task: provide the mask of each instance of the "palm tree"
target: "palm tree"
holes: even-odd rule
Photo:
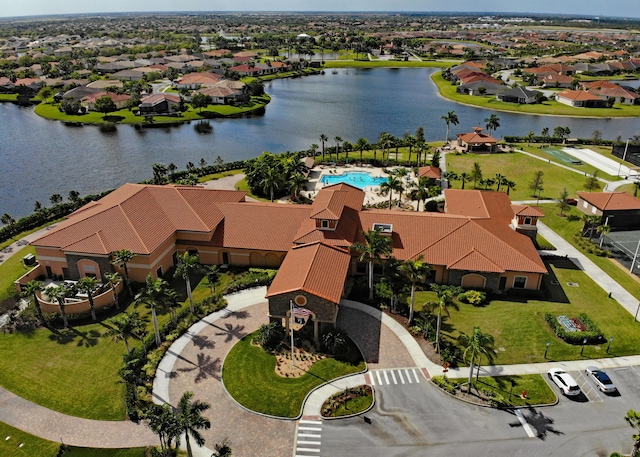
[[[468,353],[470,356],[470,364],[468,384],[468,393],[471,389],[473,384],[473,371],[476,357],[478,357],[478,373],[479,375],[480,362],[483,355],[486,355],[489,360],[491,360],[493,355],[492,348],[494,341],[493,337],[491,335],[483,333],[478,326],[474,326],[473,332],[471,336],[462,333],[458,339],[461,345],[465,347],[465,350],[462,357],[466,359]]]
[[[437,298],[437,302],[430,302],[426,304],[432,311],[437,310],[436,346],[436,351],[440,352],[440,336],[442,317],[442,313],[449,315],[448,307],[453,305],[453,296],[461,292],[462,289],[456,286],[443,285],[437,284],[431,284],[431,289],[436,292]]]
[[[193,303],[191,286],[190,275],[203,270],[199,262],[199,258],[197,254],[192,255],[186,250],[183,255],[178,258],[178,264],[176,267],[174,275],[175,278],[181,277],[185,281],[187,294],[189,301],[190,309],[192,314],[196,314]]]
[[[325,141],[328,141],[328,136],[324,134],[321,134],[319,140],[320,138],[322,149],[322,161],[324,164],[325,160]]]
[[[495,184],[497,184],[497,188],[496,191],[498,192],[500,191],[500,187],[505,184],[506,180],[506,177],[503,175],[499,173],[498,172],[495,176]]]
[[[87,294],[91,312],[91,316],[93,321],[97,320],[94,303],[93,297],[93,293],[96,289],[99,283],[99,282],[95,277],[85,276],[78,281],[77,284],[78,289],[79,289]]]
[[[471,181],[471,177],[469,173],[463,172],[459,174],[459,176],[461,183],[461,189],[463,190],[465,189],[465,185],[466,183]]]
[[[411,158],[413,146],[417,144],[417,138],[409,133],[410,132],[405,132],[403,135],[404,144],[409,147],[409,151],[407,163],[408,166],[411,166]]]
[[[446,142],[449,143],[449,132],[450,124],[457,125],[459,124],[459,120],[457,114],[456,116],[455,111],[451,111],[446,114],[448,115],[441,116],[441,120],[442,118],[446,123]]]
[[[507,195],[510,195],[510,190],[515,189],[516,185],[517,184],[513,181],[507,180],[505,184],[505,185],[507,188]]]
[[[171,448],[171,444],[174,438],[177,442],[182,431],[173,408],[170,404],[166,403],[162,405],[151,404],[146,412],[147,426],[159,437],[161,448],[161,456],[168,455]]]
[[[106,323],[109,328],[105,335],[113,338],[114,342],[124,341],[126,346],[127,354],[130,354],[130,347],[128,342],[129,338],[137,338],[140,334],[140,328],[144,327],[144,323],[137,312],[132,313],[126,313],[109,319]]]
[[[412,187],[408,195],[410,199],[417,202],[416,211],[420,211],[420,203],[426,201],[430,197],[429,184],[429,178],[423,177],[419,178],[417,183],[412,183]]]
[[[190,440],[191,436],[198,446],[204,446],[205,440],[198,430],[209,429],[211,425],[210,420],[202,416],[202,413],[211,407],[208,403],[197,400],[191,401],[194,395],[193,392],[185,392],[180,399],[177,410],[177,418],[178,424],[181,430],[185,435],[187,451],[189,457],[193,457]]]
[[[389,195],[389,209],[391,209],[392,203],[393,191],[400,192],[403,190],[403,185],[401,179],[394,174],[390,174],[386,182],[381,183],[380,188],[380,194],[384,196]]]
[[[31,296],[39,318],[43,323],[44,321],[43,315],[38,296],[38,293],[42,293],[44,289],[44,286],[42,282],[37,280],[31,280],[27,285],[22,295],[25,297]]]
[[[363,137],[360,137],[356,142],[354,149],[360,152],[360,163],[362,163],[363,159],[363,151],[368,149],[369,147],[369,143],[367,139]]]
[[[631,453],[631,457],[637,457],[640,453],[640,413],[630,409],[625,417],[625,421],[633,428],[638,432],[632,436],[634,440],[634,445]]]
[[[133,292],[131,286],[128,273],[128,269],[127,265],[134,257],[133,252],[127,249],[121,249],[112,253],[112,258],[111,263],[119,265],[124,271],[125,282],[127,286],[128,292],[130,296],[133,296]]]
[[[360,252],[359,259],[361,262],[368,258],[368,272],[369,296],[369,300],[373,300],[373,265],[375,260],[379,261],[384,256],[389,256],[392,251],[392,243],[391,238],[382,234],[380,228],[376,228],[375,230],[370,230],[366,232],[361,232],[361,234],[364,239],[365,243],[356,242],[350,248]]]
[[[611,227],[607,224],[603,224],[599,226],[598,225],[597,229],[600,234],[599,247],[602,248],[604,237],[611,231]]]
[[[66,315],[65,304],[65,299],[67,296],[68,292],[67,288],[60,284],[59,286],[47,288],[46,292],[48,297],[51,299],[54,299],[58,301],[61,316],[63,320],[63,325],[65,329],[68,328],[68,320]]]
[[[105,278],[108,282],[111,288],[116,309],[119,309],[119,299],[118,294],[116,289],[119,282],[120,282],[121,278],[120,274],[116,272],[111,273],[106,273]]]
[[[310,145],[309,151],[314,158],[317,154],[317,150],[319,146],[316,144],[314,143]]]
[[[424,276],[431,268],[431,266],[423,261],[423,257],[421,254],[417,259],[413,260],[409,259],[405,260],[400,267],[401,270],[404,275],[411,284],[411,296],[410,309],[408,321],[408,325],[411,325],[413,319],[415,300],[415,286],[417,282],[424,280]]]
[[[136,295],[134,299],[134,306],[145,305],[151,310],[154,327],[156,345],[159,346],[161,342],[157,317],[157,309],[161,307],[167,307],[172,303],[176,302],[176,294],[174,290],[170,289],[168,282],[160,278],[155,279],[149,274],[146,279],[145,286]]]
[[[403,167],[399,167],[392,173],[399,178],[402,184],[402,188],[399,192],[399,199],[401,203],[402,201],[402,195],[405,189],[404,190],[405,177],[409,174],[409,170],[407,168]]]
[[[477,183],[483,179],[480,165],[478,162],[474,162],[472,170],[470,176],[473,181],[474,185],[474,189],[475,188],[477,187]]]
[[[308,181],[307,177],[301,173],[293,173],[290,178],[289,183],[293,196],[297,198],[299,195],[300,190],[304,189],[305,185]]]
[[[495,114],[491,114],[489,118],[483,119],[486,124],[486,128],[489,133],[490,134],[492,130],[495,131],[499,126],[500,128],[499,117]]]
[[[274,162],[275,163],[267,164],[266,166],[262,171],[262,175],[258,184],[262,188],[264,193],[270,195],[270,201],[273,202],[275,197],[275,191],[280,189],[284,184],[285,177],[279,164]]]
[[[339,154],[340,144],[341,144],[343,140],[340,136],[336,136],[335,135],[334,140],[336,143],[336,162],[337,162],[339,158]]]
[[[378,140],[378,146],[382,149],[383,155],[382,160],[385,161],[385,152],[388,160],[388,150],[393,144],[393,136],[387,132],[384,131],[380,133]]]

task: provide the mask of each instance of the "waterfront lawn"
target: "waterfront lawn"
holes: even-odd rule
[[[239,169],[235,170],[232,170],[201,176],[198,181],[201,183],[208,182],[208,181],[215,180],[226,177],[243,173],[243,170]]]
[[[0,455],[15,457],[51,457],[56,455],[60,447],[60,443],[46,440],[32,435],[10,426],[4,423],[0,422]],[[68,454],[74,457],[145,457],[145,448],[113,449],[105,449],[85,448],[70,446]]]
[[[26,268],[22,262],[23,257],[28,254],[35,254],[35,248],[31,246],[26,246],[8,258],[5,262],[0,265],[0,304],[6,300],[16,296],[16,291],[14,285],[14,281],[29,271],[32,268]]]
[[[465,154],[446,154],[447,171],[454,171],[459,174],[463,172],[470,173],[474,162],[479,162],[484,179],[493,178],[498,172],[516,183],[516,188],[510,191],[510,200],[532,200],[532,192],[529,188],[529,183],[533,180],[535,172],[539,170],[543,171],[544,188],[541,199],[547,198],[558,199],[563,189],[567,188],[570,196],[575,196],[577,191],[583,190],[585,179],[584,174],[574,172],[516,152],[517,153],[499,153],[487,155]],[[453,188],[461,188],[461,181],[453,181],[451,184]],[[473,189],[473,182],[465,184],[465,189]]]
[[[378,60],[371,61],[367,60],[326,60],[324,67],[327,68],[396,68],[416,68],[435,67],[437,68],[450,67],[459,63],[460,62],[442,61],[431,60],[415,61]]]
[[[550,275],[544,279],[548,300],[521,299],[509,297],[491,300],[488,305],[480,307],[459,303],[459,309],[450,308],[450,317],[443,319],[443,337],[456,341],[461,333],[471,334],[475,325],[494,337],[496,353],[494,364],[535,363],[549,361],[576,360],[637,354],[640,346],[640,323],[634,322],[633,317],[601,288],[568,260],[560,258],[547,265]],[[556,315],[564,314],[572,317],[584,312],[597,324],[606,338],[614,337],[610,352],[606,354],[606,342],[599,346],[584,346],[584,356],[580,355],[581,346],[571,345],[556,337],[544,319],[546,311]],[[434,292],[418,292],[416,298],[416,309],[422,309],[424,303],[435,300]],[[547,341],[551,342],[546,361],[544,355]],[[568,283],[578,283],[574,288]],[[550,284],[553,279],[558,285]]]
[[[550,100],[539,104],[517,104],[498,101],[495,96],[473,96],[456,93],[456,86],[445,80],[442,76],[440,72],[432,74],[431,78],[437,86],[442,96],[453,101],[469,105],[495,110],[521,113],[528,114],[544,114],[560,116],[591,117],[601,118],[620,117],[636,117],[640,116],[640,105],[630,105],[616,104],[611,108],[577,108],[554,101]]]
[[[476,381],[474,377],[474,388],[491,391],[504,398],[505,405],[519,407],[533,405],[541,405],[552,404],[556,402],[557,398],[553,391],[545,380],[542,375],[538,374],[534,375],[498,376],[495,377],[482,376]],[[463,378],[448,379],[451,383],[459,385],[464,385],[463,390],[467,389],[466,385],[469,377]],[[523,391],[527,391],[527,399],[522,399],[521,395]]]
[[[13,102],[17,101],[18,97],[18,94],[0,94],[0,102]]]
[[[328,358],[315,363],[306,374],[298,378],[286,378],[278,376],[275,371],[276,358],[259,347],[250,344],[257,333],[253,333],[244,337],[231,349],[224,362],[222,375],[225,386],[232,397],[243,406],[251,410],[270,415],[289,418],[297,417],[301,411],[302,403],[307,394],[316,387],[338,377],[363,371],[366,366],[364,360],[355,365],[338,361],[332,358]]]

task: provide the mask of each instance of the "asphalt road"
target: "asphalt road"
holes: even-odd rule
[[[640,365],[608,372],[619,390],[619,395],[606,395],[596,390],[594,384],[582,373],[570,372],[581,386],[583,394],[573,399],[562,396],[555,385],[551,387],[561,400],[554,406],[521,410],[524,426],[513,411],[502,411],[470,405],[451,398],[426,381],[419,383],[399,385],[376,385],[376,407],[365,415],[372,423],[365,423],[362,417],[322,422],[321,429],[320,455],[381,457],[396,456],[441,456],[462,455],[485,456],[507,455],[512,456],[608,456],[613,452],[630,453],[633,431],[623,419],[629,409],[640,409]],[[295,455],[308,455],[305,451]]]

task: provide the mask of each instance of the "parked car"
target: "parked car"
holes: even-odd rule
[[[616,387],[606,372],[596,367],[591,366],[586,368],[585,372],[591,377],[598,388],[601,392],[608,393],[612,393],[617,391]]]
[[[552,368],[547,372],[549,377],[557,386],[565,396],[572,396],[579,395],[581,391],[577,383],[571,375],[560,369],[556,368]]]

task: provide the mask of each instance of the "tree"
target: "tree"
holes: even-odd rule
[[[382,150],[382,160],[385,161],[385,153],[388,161],[388,149],[393,146],[394,138],[392,135],[384,131],[380,133],[378,140],[378,145]]]
[[[558,206],[560,210],[560,215],[564,217],[564,212],[569,210],[570,209],[570,205],[568,201],[568,192],[566,188],[563,188],[563,190],[561,194],[558,202]]]
[[[515,181],[507,180],[505,184],[505,185],[507,189],[507,195],[510,195],[510,190],[515,189],[516,185]]]
[[[601,218],[600,216],[596,215],[582,214],[583,225],[583,229],[582,231],[583,235],[587,235],[590,240],[593,236],[593,231],[596,229]]]
[[[167,166],[163,163],[156,163],[152,165],[153,175],[153,184],[161,185],[166,183],[166,178],[168,171]]]
[[[170,288],[168,282],[160,278],[155,279],[149,274],[146,279],[145,285],[134,298],[134,306],[138,306],[144,304],[147,308],[151,310],[155,336],[156,345],[160,347],[161,341],[157,317],[157,309],[169,307],[173,303],[177,302],[175,291]]]
[[[482,180],[483,179],[480,165],[478,162],[474,162],[472,170],[470,174],[470,177],[474,184],[474,188],[477,187],[478,182]]]
[[[227,438],[224,438],[221,443],[216,443],[214,446],[214,452],[211,457],[231,457],[232,453],[231,444]]]
[[[380,228],[376,228],[375,230],[370,230],[366,232],[360,232],[364,240],[364,243],[357,242],[352,245],[350,249],[360,252],[359,259],[361,262],[368,258],[368,268],[369,300],[373,300],[373,269],[374,261],[380,261],[381,257],[391,255],[392,249],[392,243],[391,238],[382,234]]]
[[[588,192],[593,192],[599,190],[601,187],[601,183],[599,182],[598,173],[599,175],[599,170],[594,170],[592,174],[586,176],[584,187]]]
[[[441,154],[439,150],[437,150],[433,153],[431,161],[431,166],[434,167],[439,168],[440,166],[440,164]]]
[[[172,441],[178,438],[182,431],[173,408],[170,404],[166,403],[162,405],[154,404],[149,405],[145,415],[147,420],[147,426],[159,437],[161,448],[161,456],[167,456],[171,454]]]
[[[216,265],[205,265],[204,267],[205,275],[207,279],[212,295],[215,293],[215,286],[219,279],[219,267]]]
[[[81,106],[80,102],[72,97],[65,97],[60,104],[60,108],[64,113],[68,115],[77,114],[80,110]]]
[[[540,195],[543,190],[544,180],[543,181],[544,172],[540,170],[535,172],[533,180],[529,184],[529,188],[532,192],[534,197],[540,197]]]
[[[390,174],[386,182],[382,182],[380,186],[380,194],[384,196],[389,195],[389,199],[388,208],[391,209],[392,203],[393,192],[401,192],[404,190],[402,180],[398,176],[394,174]]]
[[[300,173],[294,173],[291,177],[289,183],[292,194],[296,199],[299,195],[299,192],[304,189],[307,182],[308,182],[308,178],[304,174]]]
[[[270,201],[273,202],[275,197],[275,191],[280,189],[284,185],[285,177],[281,168],[276,162],[272,164],[268,164],[263,170],[262,178],[259,184],[262,188],[265,194],[269,195]]]
[[[192,437],[198,446],[204,446],[205,440],[199,432],[203,429],[209,429],[211,425],[209,420],[201,414],[211,407],[208,403],[197,400],[191,401],[194,395],[193,392],[185,392],[182,396],[178,404],[177,413],[177,419],[179,427],[185,436],[187,451],[189,457],[193,457],[190,439]]]
[[[436,292],[437,297],[437,301],[427,303],[426,305],[432,312],[436,310],[437,316],[436,341],[436,351],[440,353],[440,335],[442,318],[442,314],[449,315],[448,307],[453,305],[453,296],[462,292],[461,288],[456,286],[444,285],[432,283],[430,286],[433,291]]]
[[[325,141],[328,141],[328,137],[325,133],[321,134],[319,138],[321,143],[322,159],[323,164],[325,160]]]
[[[593,142],[598,142],[602,140],[602,132],[598,129],[597,129],[592,132],[592,139],[595,141]]]
[[[73,203],[75,204],[79,203],[80,199],[80,195],[79,192],[74,190],[70,190],[68,194],[68,200]]]
[[[473,384],[473,374],[475,359],[478,358],[478,373],[479,373],[481,358],[484,354],[490,361],[492,358],[493,352],[492,352],[494,340],[491,335],[483,333],[478,326],[474,326],[473,332],[471,336],[462,333],[458,339],[461,345],[465,347],[463,354],[463,358],[467,359],[467,355],[469,355],[470,363],[468,386],[468,393],[471,389]]]
[[[141,333],[140,330],[145,327],[144,321],[140,318],[139,313],[134,312],[132,313],[125,313],[114,317],[108,320],[106,324],[110,329],[106,332],[106,336],[112,337],[115,342],[124,341],[126,346],[127,354],[130,354],[129,338],[138,338]]]
[[[129,295],[133,297],[133,292],[129,278],[127,265],[134,257],[133,252],[127,249],[122,249],[112,253],[111,259],[111,263],[119,266],[119,267],[124,269],[124,276]]]
[[[8,213],[4,213],[0,218],[0,222],[5,225],[11,225],[15,223],[15,219],[9,214]]]
[[[99,283],[99,281],[95,277],[85,276],[78,281],[77,284],[78,289],[86,293],[89,301],[91,316],[93,321],[97,320],[95,312],[95,307],[93,297],[93,293],[96,289]]]
[[[493,131],[498,130],[496,129],[500,127],[499,118],[496,114],[491,114],[489,118],[483,119],[486,124],[486,128],[490,135],[491,131]]]
[[[631,457],[637,457],[640,453],[640,412],[635,411],[630,409],[625,417],[625,421],[637,432],[632,437],[634,441],[633,450],[632,448]]]
[[[42,293],[44,290],[44,285],[41,281],[35,280],[31,280],[27,285],[25,289],[22,293],[23,297],[31,297],[39,318],[43,323],[44,321],[43,314],[38,297],[38,293]]]
[[[416,211],[420,211],[420,203],[426,201],[431,196],[429,188],[430,178],[426,177],[419,178],[417,183],[412,183],[412,187],[408,194],[410,199],[417,202]]]
[[[195,315],[195,311],[193,303],[191,286],[190,275],[203,270],[199,260],[198,254],[192,255],[186,250],[183,255],[178,258],[178,263],[175,270],[174,277],[180,277],[186,282],[186,289],[190,307],[191,313]]]
[[[455,111],[451,111],[447,113],[448,114],[440,117],[445,121],[446,125],[446,142],[449,143],[449,134],[450,124],[457,125],[459,124],[459,120],[457,114],[456,116]]]
[[[56,194],[52,194],[50,197],[50,203],[55,206],[61,203],[62,203],[63,199],[62,195],[57,193]]]
[[[342,136],[336,136],[335,135],[334,140],[336,143],[336,161],[338,161],[340,149],[340,144],[341,144],[343,140],[341,137]]]
[[[54,299],[58,302],[59,307],[61,316],[63,320],[63,325],[65,329],[68,328],[68,320],[66,314],[65,303],[65,299],[68,294],[68,289],[62,285],[47,288],[46,293],[49,298]]]
[[[461,174],[460,172],[459,178],[461,182],[461,189],[463,190],[465,189],[465,185],[466,183],[471,181],[472,180],[472,176],[469,173],[463,172]]]
[[[370,147],[369,143],[367,139],[363,137],[362,137],[357,140],[355,145],[354,148],[355,150],[360,152],[360,163],[362,163],[363,159],[363,151],[368,149]]]
[[[97,98],[94,104],[94,110],[101,113],[105,114],[118,110],[113,100],[110,96],[106,95]]]
[[[505,184],[507,179],[506,178],[505,176],[499,173],[497,173],[494,180],[496,185],[497,185],[496,191],[499,192],[501,187],[501,186]]]
[[[431,268],[431,266],[423,261],[423,255],[420,255],[416,260],[407,259],[401,264],[400,268],[402,272],[411,285],[410,308],[408,321],[409,327],[413,320],[415,300],[415,289],[416,283],[423,281],[426,274]]]
[[[606,224],[602,224],[597,227],[597,229],[600,234],[599,246],[601,249],[604,241],[604,237],[611,231],[611,227]]]
[[[191,104],[194,109],[199,109],[201,114],[202,108],[206,107],[212,103],[212,97],[198,92],[195,92],[191,98]]]
[[[116,288],[118,284],[121,280],[120,274],[116,272],[106,273],[104,278],[107,280],[112,291],[115,307],[117,309],[119,309],[119,299],[118,294]]]
[[[546,127],[542,129],[541,134],[542,137],[547,138],[549,137],[549,129],[550,128]]]

